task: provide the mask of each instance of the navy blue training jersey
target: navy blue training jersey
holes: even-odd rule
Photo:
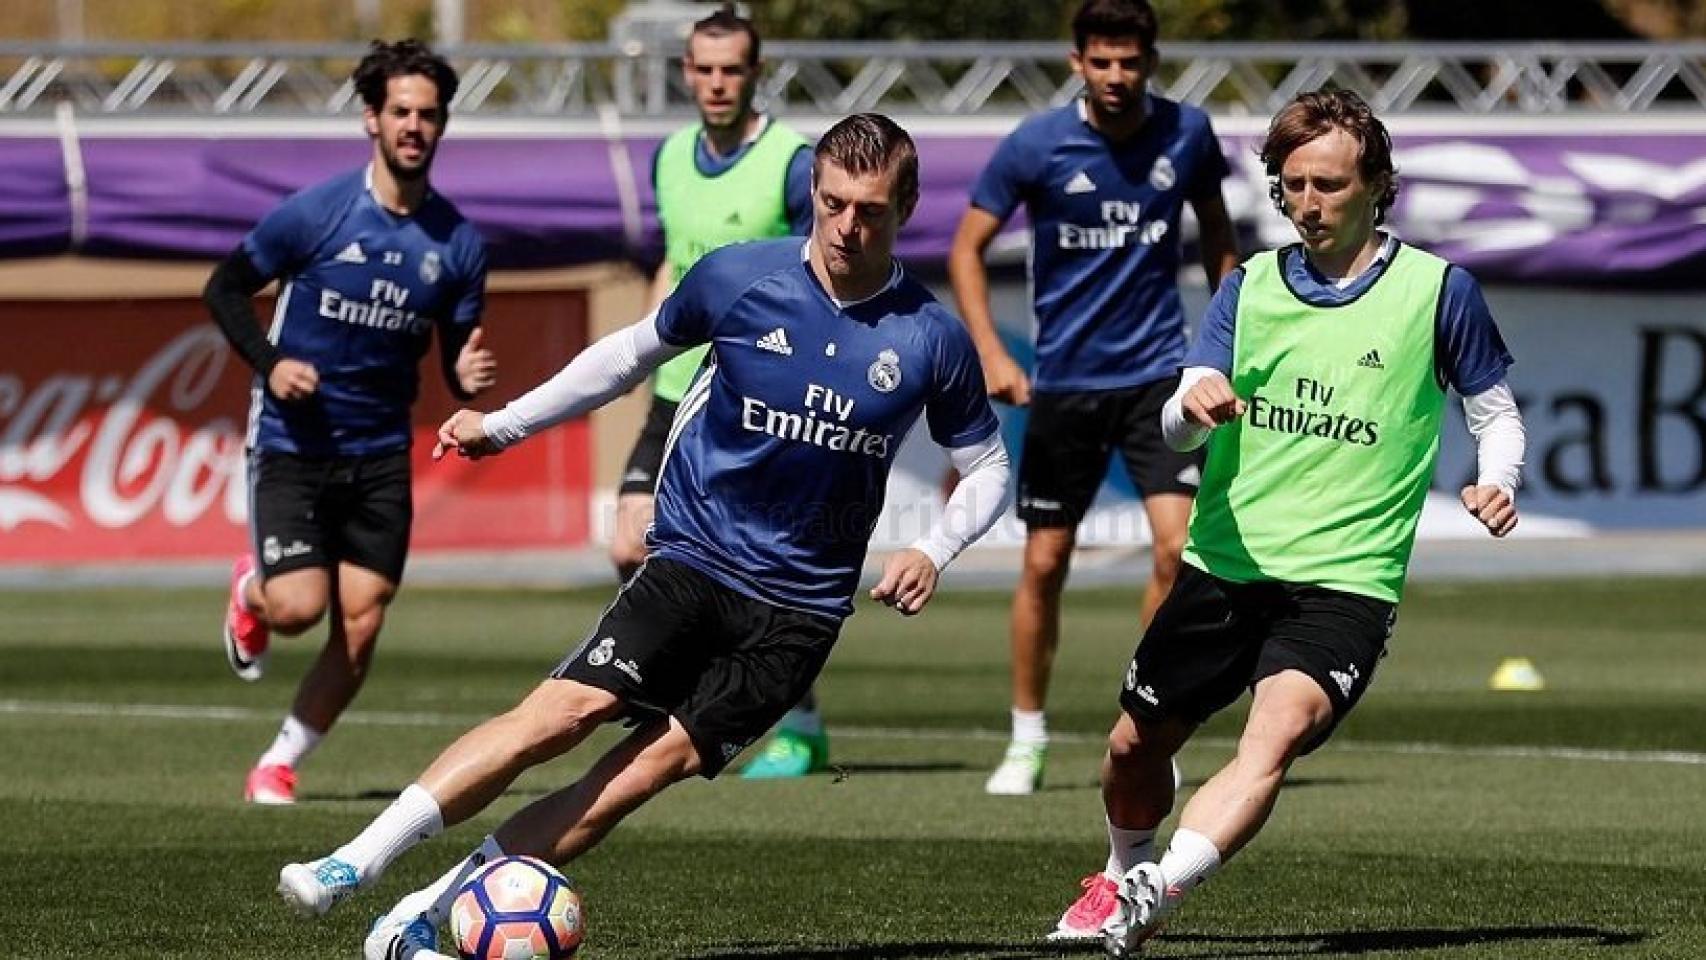
[[[1501,383],[1513,362],[1477,281],[1468,271],[1454,264],[1447,268],[1436,315],[1435,362],[1437,380],[1467,398]],[[1208,307],[1183,365],[1210,367],[1230,376],[1237,312],[1245,272],[1241,266],[1225,276]],[[1389,238],[1377,260],[1361,275],[1341,289],[1315,270],[1299,244],[1281,248],[1280,258],[1287,284],[1301,299],[1314,306],[1331,307],[1358,299],[1383,276],[1390,258],[1401,249]]]
[[[764,602],[840,618],[849,614],[871,534],[882,507],[888,473],[903,439],[922,413],[935,442],[950,449],[982,442],[999,428],[986,396],[978,356],[962,324],[897,266],[889,287],[868,300],[839,307],[811,272],[798,237],[735,245],[712,252],[695,264],[660,309],[657,322],[662,340],[677,347],[711,343],[707,364],[680,404],[662,467],[649,545],[656,554],[691,565],[730,588]]]
[[[313,364],[320,378],[317,393],[307,400],[288,404],[271,395],[257,376],[252,394],[247,445],[255,449],[318,456],[364,456],[408,448],[411,441],[409,410],[418,393],[418,367],[437,325],[447,343],[460,348],[482,311],[486,269],[485,249],[476,231],[447,200],[432,191],[413,215],[403,217],[386,210],[371,193],[368,167],[302,190],[279,205],[246,236],[241,247],[262,276],[280,279],[279,295],[269,336],[284,357]]]
[[[1031,272],[1036,330],[1035,390],[1053,392],[1093,391],[1138,386],[1174,375],[1184,349],[1183,318],[1175,281],[1180,263],[1179,225],[1184,201],[1214,195],[1229,171],[1206,112],[1150,95],[1148,119],[1132,138],[1113,142],[1087,124],[1081,101],[1027,118],[1001,143],[972,191],[971,204],[1005,221],[1021,202],[1026,208],[1032,231]]]

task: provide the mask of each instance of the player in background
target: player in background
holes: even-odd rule
[[[1201,259],[1211,290],[1237,262],[1236,237],[1219,188],[1229,171],[1206,113],[1147,92],[1158,62],[1156,15],[1146,0],[1085,0],[1074,16],[1071,67],[1084,79],[1085,95],[1071,104],[1030,117],[1001,143],[976,185],[950,250],[949,271],[959,309],[977,343],[988,388],[997,400],[1030,408],[1020,468],[1017,509],[1027,529],[1022,571],[1011,609],[1012,678],[1011,742],[985,789],[995,795],[1029,795],[1042,784],[1047,748],[1046,698],[1060,631],[1060,602],[1080,524],[1116,451],[1141,495],[1153,541],[1152,565],[1140,616],[1146,624],[1174,581],[1201,458],[1171,450],[1160,439],[1157,413],[1175,386],[1185,345],[1177,282],[1181,210],[1188,201],[1198,220]],[[1031,272],[1037,343],[1034,377],[1028,377],[1002,344],[991,314],[983,254],[1006,220],[1023,204],[1032,231]]]
[[[1180,900],[1253,839],[1269,816],[1292,762],[1323,744],[1366,691],[1392,632],[1419,519],[1431,483],[1447,389],[1459,393],[1478,452],[1478,479],[1459,493],[1464,507],[1496,538],[1513,530],[1525,436],[1505,374],[1512,361],[1473,276],[1378,229],[1397,194],[1387,129],[1354,92],[1303,93],[1274,117],[1261,152],[1278,206],[1302,242],[1252,256],[1219,287],[1188,355],[1182,381],[1162,412],[1163,432],[1178,450],[1209,445],[1203,483],[1195,501],[1181,575],[1146,631],[1123,678],[1122,711],[1110,734],[1102,781],[1110,848],[1105,870],[1086,879],[1087,895],[1114,902],[1101,929],[1110,955],[1124,958],[1150,936]],[[1167,763],[1199,726],[1248,690],[1254,696],[1234,758],[1192,795],[1158,864],[1154,837],[1175,799]]]
[[[573,749],[603,722],[627,718],[637,725],[576,783],[524,807],[432,885],[405,897],[376,924],[365,945],[368,960],[436,958],[436,932],[463,877],[493,856],[525,854],[562,864],[589,850],[625,817],[668,786],[690,776],[714,777],[810,688],[849,613],[898,445],[921,415],[963,478],[927,535],[889,558],[870,596],[909,616],[924,609],[948,563],[997,519],[1007,503],[1008,463],[974,349],[962,325],[892,259],[893,241],[918,201],[917,156],[910,136],[885,116],[859,113],[831,127],[814,150],[814,223],[810,238],[737,244],[711,252],[692,268],[655,314],[594,344],[548,381],[491,415],[459,411],[440,430],[441,449],[476,457],[493,453],[623,394],[664,361],[702,343],[711,345],[705,370],[684,399],[662,468],[649,557],[590,631],[520,704],[457,740],[364,831],[326,857],[282,869],[279,892],[302,910],[318,915],[377,878],[401,852],[484,809],[524,770]]]
[[[473,227],[429,183],[430,169],[458,82],[448,62],[414,40],[374,44],[352,74],[372,148],[370,163],[291,196],[261,221],[209,278],[203,297],[217,325],[255,374],[246,438],[252,551],[239,557],[233,568],[223,634],[230,666],[246,681],[262,677],[271,632],[299,635],[329,615],[329,637],[301,683],[281,730],[247,776],[244,799],[257,804],[293,804],[297,769],[355,697],[366,676],[386,612],[404,572],[412,513],[409,410],[418,393],[418,366],[436,331],[443,375],[458,398],[469,399],[495,382],[496,364],[479,327],[486,275],[485,248]],[[269,334],[262,335],[250,300],[275,278],[281,283]]]
[[[699,121],[665,138],[652,159],[653,184],[666,246],[665,259],[653,277],[650,308],[655,309],[691,266],[706,253],[730,243],[809,233],[812,219],[810,146],[801,136],[752,105],[762,67],[760,36],[751,22],[728,4],[693,24],[683,60],[683,75],[699,113]],[[647,556],[645,533],[653,518],[655,488],[666,444],[678,407],[707,351],[699,347],[663,364],[654,376],[650,410],[628,460],[619,487],[610,556],[621,581],[630,578]],[[828,766],[828,740],[814,694],[810,693],[783,718],[770,745],[742,770],[742,777],[755,779],[800,776]]]

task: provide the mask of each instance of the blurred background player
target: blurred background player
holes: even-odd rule
[[[1419,518],[1430,487],[1447,389],[1459,393],[1478,452],[1478,479],[1460,492],[1463,505],[1496,538],[1517,524],[1514,500],[1525,441],[1522,421],[1504,376],[1512,361],[1473,276],[1378,229],[1398,192],[1388,132],[1356,93],[1304,93],[1274,117],[1261,153],[1278,206],[1302,242],[1255,255],[1226,279],[1213,299],[1187,358],[1181,384],[1162,415],[1167,441],[1181,450],[1210,445],[1178,581],[1149,626],[1128,669],[1102,775],[1111,854],[1056,928],[1060,936],[1104,935],[1110,955],[1124,957],[1150,936],[1182,897],[1252,840],[1269,816],[1292,761],[1320,746],[1365,693],[1392,632]],[[1193,794],[1158,865],[1154,834],[1174,802],[1169,760],[1201,724],[1248,690],[1254,697],[1234,758]]]
[[[728,4],[692,25],[683,62],[684,78],[700,114],[699,122],[675,132],[660,145],[653,161],[654,189],[667,252],[653,280],[651,306],[655,309],[699,257],[728,243],[809,233],[811,222],[811,149],[803,137],[753,107],[761,67],[761,38],[752,23]],[[707,351],[699,347],[660,366],[654,378],[651,405],[621,478],[610,554],[620,579],[626,582],[647,556],[645,536],[653,517],[654,492],[676,411]],[[742,777],[755,779],[800,776],[828,766],[828,741],[813,692],[783,718],[770,745],[743,769]]]
[[[279,893],[306,913],[321,914],[376,878],[403,851],[482,810],[526,769],[572,750],[603,722],[629,717],[638,724],[577,782],[523,808],[439,881],[404,898],[376,924],[365,945],[368,960],[435,958],[436,932],[463,876],[491,857],[522,853],[562,864],[589,850],[624,818],[671,784],[695,775],[713,778],[811,686],[848,616],[899,444],[921,416],[962,477],[945,511],[924,538],[890,556],[871,597],[911,616],[933,596],[940,571],[999,517],[1007,501],[1009,465],[973,347],[959,322],[892,259],[894,239],[918,202],[917,156],[910,136],[887,117],[859,113],[830,128],[815,149],[815,219],[810,238],[732,245],[703,257],[655,313],[587,348],[554,377],[492,415],[459,410],[440,429],[440,447],[474,457],[493,453],[623,394],[663,361],[701,344],[711,344],[712,358],[687,395],[659,485],[651,555],[582,642],[515,708],[470,731],[447,749],[361,834],[323,859],[282,868]]]
[[[496,363],[478,328],[486,277],[486,256],[478,234],[449,201],[431,189],[428,176],[458,80],[448,63],[415,40],[373,44],[352,75],[374,154],[367,165],[296,193],[261,221],[210,277],[203,297],[221,331],[255,372],[248,439],[251,553],[236,560],[223,635],[230,666],[245,680],[262,677],[270,633],[301,634],[330,612],[327,642],[301,683],[281,730],[246,778],[245,799],[260,804],[294,803],[297,768],[359,692],[405,565],[412,514],[409,410],[418,393],[418,365],[437,329],[444,377],[455,395],[468,399],[495,382]],[[276,277],[281,283],[270,335],[261,335],[250,298]]]
[[[1158,62],[1156,15],[1146,0],[1086,0],[1074,15],[1071,66],[1084,80],[1085,96],[1069,105],[1030,117],[1002,142],[975,186],[948,259],[956,301],[980,353],[988,389],[996,399],[1029,408],[1016,505],[1027,530],[1021,575],[1011,608],[1012,738],[1003,760],[985,784],[988,794],[1019,795],[1035,792],[1042,780],[1047,746],[1046,697],[1059,637],[1059,607],[1080,523],[1117,451],[1141,496],[1153,539],[1153,563],[1140,617],[1146,624],[1174,581],[1201,458],[1169,449],[1160,438],[1159,410],[1175,386],[1185,345],[1177,284],[1182,206],[1189,201],[1200,226],[1201,258],[1211,290],[1237,262],[1236,237],[1219,188],[1229,171],[1205,112],[1149,94],[1146,85]],[[983,254],[1008,217],[1023,203],[1032,230],[1031,271],[1037,335],[1035,375],[1030,379],[1001,343],[991,312]]]

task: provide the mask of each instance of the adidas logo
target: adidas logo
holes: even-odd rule
[[[1340,688],[1343,696],[1349,698],[1356,681],[1360,679],[1360,673],[1355,665],[1347,665],[1347,671],[1329,671],[1330,676]]]
[[[735,211],[730,213],[728,217],[724,220],[725,225],[732,225],[736,226],[741,225],[742,220],[738,211]]]
[[[1097,188],[1086,172],[1081,170],[1072,178],[1068,181],[1064,188],[1064,194],[1073,195],[1094,192]]]
[[[756,344],[758,348],[783,355],[791,355],[793,351],[783,328],[779,327],[757,340]]]
[[[1385,369],[1377,350],[1371,350],[1358,361],[1358,366],[1374,369]]]
[[[338,262],[357,264],[365,264],[367,259],[358,242],[352,241],[333,258]]]

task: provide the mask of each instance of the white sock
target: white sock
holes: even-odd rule
[[[1156,854],[1154,840],[1157,832],[1155,828],[1137,830],[1117,827],[1109,821],[1107,825],[1110,852],[1104,874],[1111,879],[1117,881],[1139,863],[1154,862]]]
[[[448,917],[452,904],[469,876],[485,864],[506,855],[493,836],[487,836],[477,850],[457,863],[431,884],[405,896],[394,906],[387,916],[402,918],[424,915],[435,927],[442,926]]]
[[[1040,710],[1032,711],[1011,708],[1012,726],[1012,738],[1013,742],[1040,746],[1048,743],[1045,711]]]
[[[292,714],[285,718],[273,743],[257,761],[257,766],[278,765],[294,768],[319,744],[325,734],[311,728]]]
[[[779,729],[807,736],[818,736],[824,732],[824,723],[821,713],[814,708],[796,707],[785,714],[779,723]]]
[[[332,856],[353,866],[364,884],[379,877],[396,858],[416,844],[439,834],[444,828],[439,805],[430,793],[417,784],[412,784],[355,838],[334,852]]]
[[[1160,864],[1160,869],[1170,896],[1181,896],[1213,875],[1221,865],[1221,857],[1217,848],[1206,836],[1181,826],[1173,835]]]

